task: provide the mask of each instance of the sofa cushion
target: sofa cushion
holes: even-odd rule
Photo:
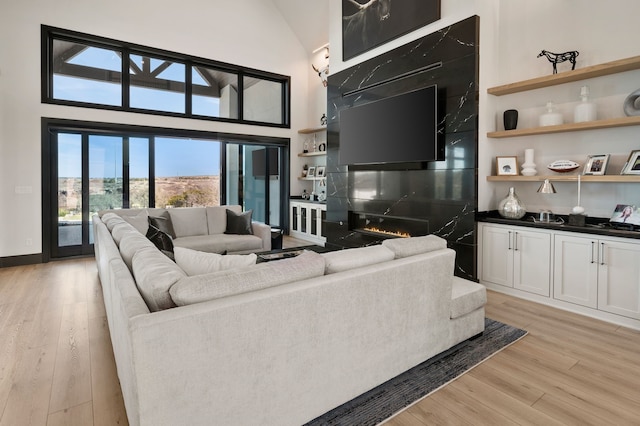
[[[160,310],[175,307],[168,290],[181,279],[187,277],[185,273],[170,259],[154,247],[147,247],[139,250],[134,254],[132,262],[132,267],[137,286],[150,311],[154,312]]]
[[[402,258],[428,252],[447,248],[447,241],[435,235],[427,235],[427,236],[404,238],[398,238],[386,239],[381,244],[395,253],[395,258]]]
[[[226,212],[226,220],[227,224],[226,227],[225,234],[250,235],[253,233],[251,223],[252,210],[240,213],[236,213],[231,210],[227,209]]]
[[[138,250],[149,247],[154,249],[154,245],[143,235],[137,232],[129,232],[122,236],[119,248],[122,259],[130,270],[132,270],[132,263],[133,257]]]
[[[230,210],[236,213],[241,213],[241,206],[237,205],[228,205],[224,206],[218,206],[206,207],[206,211],[208,226],[208,232],[210,235],[217,234],[222,234],[225,232],[227,223],[226,218],[226,211]]]
[[[115,217],[119,217],[116,213],[112,212],[107,212],[101,215],[99,214],[100,217],[103,222],[105,222],[110,219]]]
[[[115,225],[126,222],[124,219],[112,212],[112,216],[107,217],[103,219],[103,222],[107,227],[110,232],[112,232]]]
[[[307,251],[296,257],[288,259],[263,263],[244,268],[221,271],[182,279],[171,287],[170,294],[175,304],[179,306],[187,305],[258,290],[266,288],[320,276],[324,275],[325,263],[324,258],[315,252]]]
[[[147,231],[149,225],[148,220],[148,214],[144,209],[136,214],[126,214],[125,210],[121,216],[124,220],[133,226],[143,235],[145,235]]]
[[[325,259],[325,274],[334,273],[383,262],[393,260],[395,256],[394,252],[380,245],[347,249],[325,253],[321,254]]]
[[[118,246],[119,246],[122,239],[125,234],[129,232],[134,232],[138,233],[138,231],[130,224],[123,220],[122,223],[119,223],[114,226],[112,232],[111,230],[112,237]]]
[[[487,301],[486,294],[486,289],[483,285],[454,276],[452,286],[452,299],[450,311],[450,318],[453,319],[463,316],[485,305]]]
[[[254,235],[235,235],[219,234],[217,235],[211,235],[184,237],[173,240],[174,247],[183,247],[210,253],[220,253],[248,252],[262,250],[262,239]]]
[[[225,270],[254,265],[256,264],[257,256],[254,254],[240,255],[225,255],[214,253],[208,253],[181,247],[176,247],[174,251],[175,259],[177,264],[187,275],[191,276],[205,274]]]
[[[175,233],[172,237],[176,238],[199,235],[207,235],[208,231],[206,211],[205,207],[194,207],[190,208],[178,208],[168,210],[173,226]]]

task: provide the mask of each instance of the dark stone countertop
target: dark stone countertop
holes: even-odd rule
[[[640,231],[625,230],[613,228],[609,223],[609,218],[586,217],[585,226],[581,226],[569,225],[569,219],[568,215],[555,215],[556,219],[562,219],[565,223],[543,223],[533,221],[537,217],[537,213],[528,213],[521,219],[507,219],[500,216],[497,210],[476,213],[476,220],[479,222],[493,223],[552,230],[557,231],[573,232],[598,235],[635,239],[640,239]]]
[[[306,203],[313,204],[326,205],[326,201],[321,201],[323,202],[317,201],[312,201],[308,199],[304,199],[300,196],[290,196],[290,201],[293,201]]]

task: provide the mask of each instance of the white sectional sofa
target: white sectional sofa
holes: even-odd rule
[[[225,206],[199,207],[166,209],[158,208],[102,210],[97,214],[101,217],[110,213],[115,214],[123,218],[143,234],[146,234],[148,226],[148,216],[159,217],[167,214],[170,219],[174,233],[173,238],[173,245],[177,247],[184,247],[207,252],[218,253],[246,253],[271,250],[271,228],[267,224],[251,221],[252,235],[225,234],[227,227],[227,210],[237,214],[241,214],[241,205],[227,205]],[[126,228],[121,227],[113,234],[117,241]],[[110,232],[119,223],[108,224]]]
[[[294,258],[191,276],[158,250],[130,225],[118,244],[99,217],[94,217],[95,251],[116,362],[129,422],[132,426],[191,425],[297,425],[305,423],[447,349],[484,331],[485,287],[453,277],[455,251],[446,248],[446,241],[434,236],[388,240],[383,245],[320,254],[308,251]]]

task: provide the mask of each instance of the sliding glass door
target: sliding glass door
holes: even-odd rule
[[[124,137],[59,132],[55,134],[57,141],[55,148],[56,156],[56,174],[51,184],[55,187],[54,220],[57,231],[52,241],[52,257],[60,257],[87,254],[92,252],[93,239],[91,217],[100,210],[125,207],[124,200],[125,191],[124,180],[125,164],[123,158],[126,141]]]
[[[227,204],[240,204],[244,211],[253,210],[252,219],[280,227],[282,222],[282,194],[286,193],[286,184],[281,173],[284,156],[284,148],[275,146],[228,143],[226,150],[226,161],[227,179],[226,184]]]
[[[282,229],[287,222],[288,178],[288,148],[285,140],[278,144],[243,143],[236,138],[221,141],[215,138],[190,137],[189,132],[183,131],[186,135],[167,136],[129,131],[107,130],[87,130],[87,126],[69,127],[46,126],[43,141],[43,191],[47,195],[43,200],[44,259],[91,254],[93,250],[92,218],[98,211],[109,209],[159,207],[172,208],[238,204],[245,210],[253,210],[253,219]]]

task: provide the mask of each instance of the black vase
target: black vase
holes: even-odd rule
[[[518,111],[514,109],[509,109],[511,110],[506,110],[503,115],[503,119],[504,125],[505,130],[512,130],[516,129],[517,125],[518,117]]]

